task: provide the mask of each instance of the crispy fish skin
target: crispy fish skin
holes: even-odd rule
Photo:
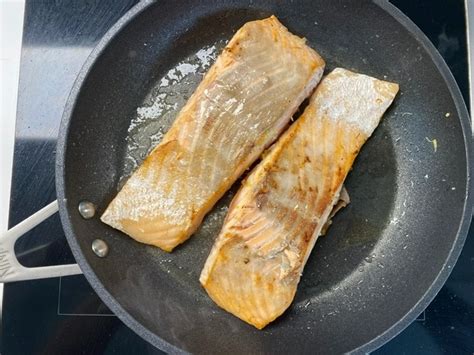
[[[312,249],[339,198],[345,199],[341,194],[343,183],[360,149],[377,126],[384,112],[390,105],[398,91],[398,85],[337,68],[322,80],[304,113],[282,136],[258,166],[252,171],[233,200],[224,224],[201,273],[200,281],[211,298],[222,308],[255,327],[261,329],[282,314],[292,302],[304,267]]]
[[[261,154],[280,134],[302,101],[309,96],[321,78],[325,64],[321,57],[305,44],[305,40],[290,33],[274,16],[266,19],[246,23],[233,37],[182,110],[161,143],[155,148],[130,178],[102,215],[101,220],[140,242],[157,246],[168,252],[190,237],[200,224],[204,216],[231,185]]]

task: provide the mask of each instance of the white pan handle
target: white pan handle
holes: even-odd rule
[[[34,214],[4,233],[0,235],[0,283],[16,281],[29,280],[81,274],[82,272],[77,264],[62,265],[54,266],[37,267],[31,268],[22,266],[18,261],[15,254],[14,247],[17,239],[58,211],[58,202],[54,201]]]

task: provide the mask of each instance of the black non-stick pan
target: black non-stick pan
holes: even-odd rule
[[[165,0],[138,4],[109,31],[89,58],[72,91],[64,113],[57,152],[57,187],[62,223],[75,257],[87,278],[104,302],[132,329],[151,343],[168,352],[225,353],[337,353],[350,351],[367,352],[383,344],[402,330],[428,305],[445,281],[462,248],[472,211],[471,181],[472,137],[468,115],[455,81],[438,53],[418,28],[386,1],[297,0],[293,1],[183,1]],[[100,222],[99,217],[116,193],[118,188],[164,131],[197,84],[202,71],[191,63],[201,54],[219,50],[244,22],[266,17],[274,13],[292,32],[305,37],[327,62],[327,70],[340,66],[400,84],[400,93],[373,136],[363,148],[346,183],[353,202],[337,215],[327,235],[319,240],[305,269],[294,303],[283,316],[263,330],[257,330],[218,308],[199,285],[198,277],[224,216],[233,191],[222,199],[193,238],[170,254],[153,247],[140,244]],[[157,104],[162,78],[178,72],[178,83],[167,94],[166,110]],[[96,217],[86,220],[78,213],[80,201],[90,201],[97,206]],[[109,246],[109,254],[101,259],[90,248],[97,237]],[[183,73],[183,63],[191,64],[192,71]],[[143,112],[143,107],[149,107],[147,120],[140,116]]]

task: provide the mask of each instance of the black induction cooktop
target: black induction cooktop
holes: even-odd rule
[[[131,0],[104,1],[100,0],[39,0],[26,2],[17,117],[9,224],[13,226],[55,199],[54,173],[55,145],[64,104],[77,74],[91,50],[101,37],[137,1]],[[12,283],[4,286],[1,338],[1,354],[127,354],[132,351],[138,354],[157,354],[161,353],[128,329],[100,300],[83,277],[78,276]],[[448,281],[428,308],[404,332],[375,352],[381,354],[442,354],[474,354],[474,228],[471,228],[465,247]],[[436,46],[450,67],[467,102],[468,98],[468,70],[463,0],[450,0],[448,5],[445,0],[392,0],[395,4],[421,28]],[[54,215],[17,242],[16,249],[20,262],[27,266],[42,266],[75,262],[64,237],[58,215]]]

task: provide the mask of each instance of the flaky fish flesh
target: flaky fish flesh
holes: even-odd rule
[[[155,245],[169,252],[190,237],[197,228],[205,215],[236,180],[261,154],[266,147],[276,140],[304,99],[309,96],[321,78],[325,63],[317,53],[305,44],[305,40],[290,33],[273,15],[266,19],[246,23],[232,38],[180,113],[161,143],[156,147],[129,179],[101,216],[102,221],[124,232],[139,242]]]
[[[344,181],[360,149],[377,126],[383,114],[393,100],[398,90],[398,85],[342,69],[336,69],[322,80],[301,117],[287,130],[262,161],[250,174],[232,201],[226,220],[201,273],[200,281],[209,295],[219,306],[257,328],[262,328],[282,314],[290,305],[294,297],[303,269],[316,241],[340,197]]]

